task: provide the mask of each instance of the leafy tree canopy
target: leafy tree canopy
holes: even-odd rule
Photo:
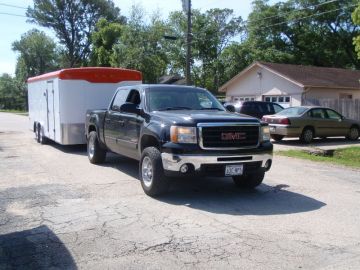
[[[120,15],[120,11],[111,0],[66,0],[62,1],[54,0],[34,0],[34,6],[27,9],[27,16],[30,17],[29,21],[51,29],[55,32],[60,42],[64,47],[65,65],[68,67],[75,67],[87,64],[90,51],[91,35],[96,25],[100,18],[104,18],[111,22],[116,22],[123,23],[126,19]]]

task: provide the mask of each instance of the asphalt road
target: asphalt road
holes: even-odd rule
[[[170,193],[160,199],[153,199],[144,195],[137,177],[137,163],[129,159],[113,156],[102,166],[91,165],[88,161],[84,147],[63,147],[55,144],[43,145],[37,144],[27,126],[27,117],[0,113],[0,269],[360,269],[360,171],[283,157],[275,157],[273,168],[266,176],[264,183],[254,191],[243,191],[236,188],[230,179],[187,179],[174,181]]]

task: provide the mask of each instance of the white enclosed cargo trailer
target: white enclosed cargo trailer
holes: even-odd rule
[[[142,75],[139,71],[115,68],[89,67],[87,68],[82,68],[64,69],[28,79],[28,93],[29,115],[31,125],[31,129],[35,132],[38,142],[43,143],[47,138],[63,145],[86,144],[85,127],[86,110],[106,109],[117,88],[121,86],[132,85],[141,83],[142,79]]]

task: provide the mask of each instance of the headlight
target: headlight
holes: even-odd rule
[[[189,127],[175,126],[171,126],[170,131],[170,136],[171,142],[178,143],[186,143],[193,144],[197,143],[196,128],[197,127]]]
[[[262,142],[267,141],[271,140],[270,139],[270,130],[269,126],[261,126],[261,135],[260,135],[261,137],[260,138]]]

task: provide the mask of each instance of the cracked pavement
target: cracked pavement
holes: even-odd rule
[[[86,148],[82,146],[62,146],[52,143],[45,145],[37,144],[28,126],[28,118],[12,114],[0,113],[0,269],[223,269],[358,269],[360,264],[360,171],[351,169],[283,157],[275,157],[273,167],[260,187],[253,191],[246,191],[236,188],[229,178],[178,179],[173,181],[171,191],[161,198],[153,199],[145,195],[137,178],[138,165],[136,161],[111,155],[103,165],[97,166],[89,163],[86,156]]]

